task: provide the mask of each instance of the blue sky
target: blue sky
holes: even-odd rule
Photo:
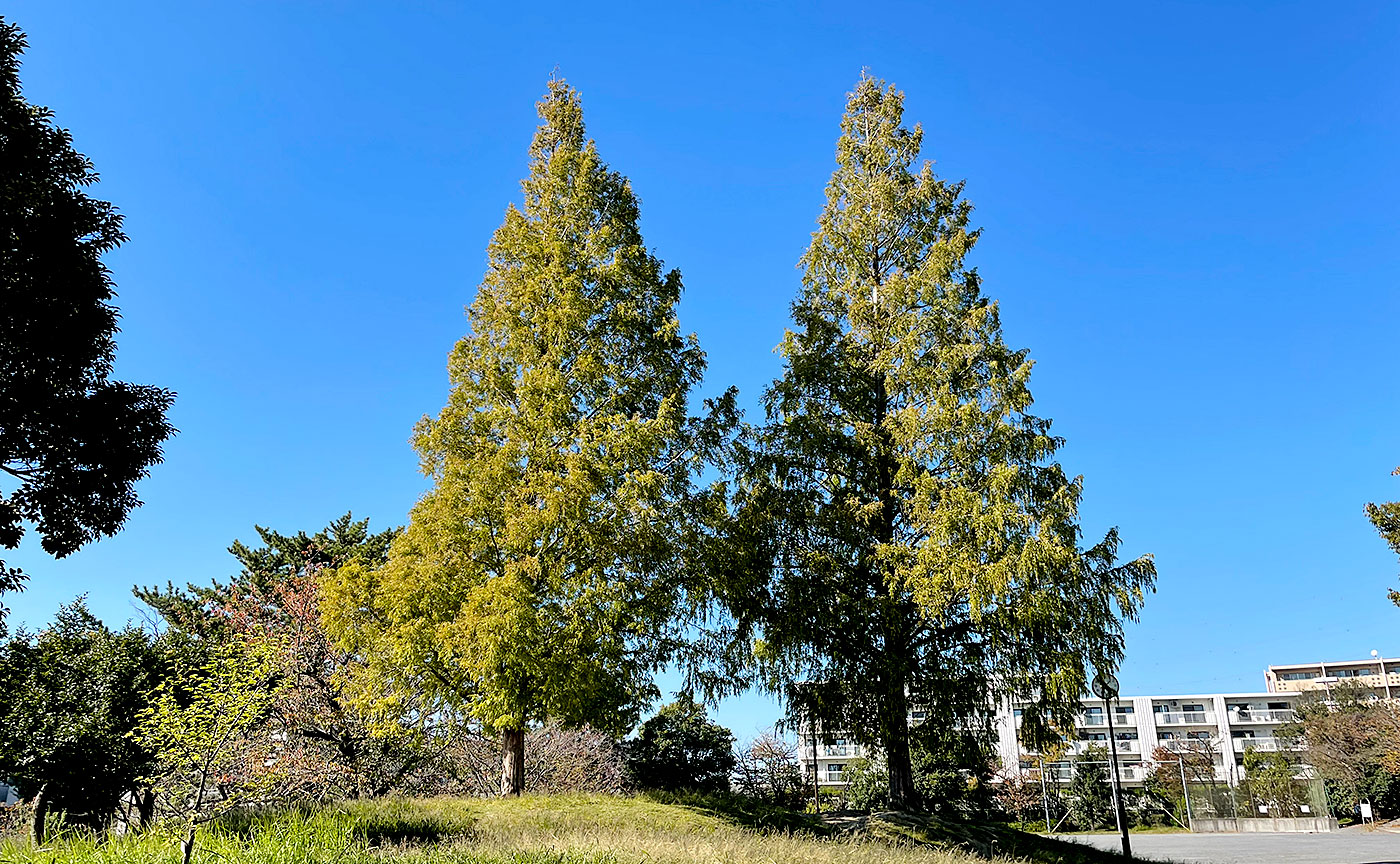
[[[111,257],[123,315],[118,374],[179,391],[172,418],[181,431],[140,493],[145,502],[122,534],[55,563],[30,542],[12,558],[32,574],[30,590],[5,599],[16,621],[40,624],[78,592],[112,623],[135,615],[130,586],[228,576],[235,564],[224,548],[259,525],[312,530],[349,509],[381,526],[400,523],[424,485],[407,439],[414,420],[444,403],[446,352],[467,327],[462,312],[483,272],[487,239],[518,190],[538,97],[555,67],[582,91],[591,135],[641,197],[646,241],[686,278],[682,325],[698,334],[710,357],[707,391],[737,384],[749,409],[780,367],[774,353],[829,174],[844,97],[864,67],[902,87],[940,175],[964,179],[984,234],[974,260],[1002,310],[1008,342],[1032,350],[1037,407],[1068,440],[1061,461],[1085,477],[1084,526],[1090,535],[1120,525],[1127,553],[1155,553],[1160,587],[1130,633],[1122,686],[1133,693],[1260,689],[1265,664],[1400,653],[1400,612],[1384,598],[1400,567],[1362,516],[1365,501],[1400,498],[1400,409],[1395,356],[1400,183],[1400,6],[1377,4],[1098,4],[581,4],[123,3],[10,0],[6,14],[30,34],[23,76],[29,99],[51,107],[104,177],[97,193],[121,207],[131,241]],[[750,696],[723,705],[719,715],[743,737],[772,719],[768,701]]]

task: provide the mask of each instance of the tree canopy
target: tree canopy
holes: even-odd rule
[[[1156,575],[1149,556],[1118,565],[1116,530],[1088,550],[1081,547],[1077,512],[1083,484],[1053,460],[1062,442],[1031,409],[1029,354],[1004,344],[997,305],[983,294],[980,276],[964,262],[978,239],[961,183],[944,182],[919,160],[923,129],[903,125],[903,94],[866,75],[849,97],[824,210],[802,263],[802,286],[792,306],[794,325],[779,346],[786,368],[765,394],[766,421],[740,455],[734,554],[739,562],[725,593],[740,634],[753,642],[762,681],[803,715],[814,714],[827,729],[849,729],[857,740],[882,750],[888,760],[892,802],[904,807],[917,801],[909,754],[911,703],[928,713],[922,729],[973,728],[990,713],[992,697],[1016,693],[1030,698],[1022,727],[1030,737],[1048,737],[1053,719],[1067,727],[1093,668],[1115,668],[1123,651],[1121,618],[1133,618]]]
[[[651,675],[675,648],[689,577],[684,554],[697,521],[686,517],[694,508],[714,507],[714,496],[698,489],[697,476],[734,410],[732,395],[713,403],[705,419],[688,415],[689,391],[700,381],[706,362],[695,337],[682,335],[675,311],[683,285],[642,242],[637,201],[626,178],[606,166],[585,131],[579,94],[555,79],[541,104],[522,207],[510,206],[489,247],[487,272],[468,311],[471,329],[449,356],[450,396],[438,416],[422,420],[413,439],[433,488],[414,506],[407,530],[394,540],[384,567],[340,566],[325,580],[327,621],[346,647],[367,658],[381,693],[395,681],[411,692],[426,692],[504,737],[503,793],[521,791],[524,732],[529,724],[549,720],[624,733],[656,693]]]
[[[17,632],[0,650],[0,776],[15,784],[24,798],[37,798],[35,819],[36,835],[42,837],[44,813],[50,809],[65,812],[68,823],[105,828],[124,793],[135,791],[152,763],[151,753],[130,737],[148,703],[146,694],[164,678],[164,661],[160,652],[140,629],[108,630],[80,600],[60,608],[53,625],[37,633]]]
[[[0,19],[0,240],[0,469],[13,485],[0,485],[0,548],[17,548],[29,522],[37,528],[44,551],[59,558],[98,538],[116,533],[139,501],[133,487],[162,457],[161,444],[174,432],[165,415],[174,398],[170,390],[112,380],[118,316],[113,281],[101,258],[125,241],[120,213],[109,203],[92,198],[83,190],[99,179],[90,160],[73,149],[70,133],[54,125],[51,111],[24,101],[19,77],[20,57],[27,44],[19,27]],[[0,591],[18,589],[24,574],[0,560]]]
[[[716,792],[728,791],[737,760],[734,750],[735,739],[731,732],[708,718],[704,706],[687,697],[664,706],[641,725],[636,738],[626,742],[624,750],[629,783],[635,788],[654,790]]]

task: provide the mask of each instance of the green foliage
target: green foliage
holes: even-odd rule
[[[842,776],[846,786],[843,796],[843,803],[846,808],[861,811],[870,811],[887,809],[890,804],[888,771],[882,763],[861,757],[849,763]]]
[[[802,264],[803,284],[791,310],[795,326],[779,345],[786,369],[764,396],[767,422],[741,452],[731,575],[724,594],[742,645],[754,644],[762,684],[785,697],[798,717],[812,712],[828,728],[841,728],[886,754],[895,804],[916,802],[909,756],[909,704],[925,709],[934,727],[963,726],[986,736],[992,694],[1034,695],[1022,725],[1029,738],[1049,736],[1051,720],[1068,726],[1093,668],[1115,668],[1123,653],[1121,618],[1133,618],[1156,577],[1149,556],[1116,566],[1117,532],[1082,550],[1077,516],[1082,485],[1052,460],[1062,442],[1031,409],[1029,353],[1004,344],[997,305],[982,293],[980,276],[963,261],[978,239],[961,183],[944,182],[918,161],[923,130],[903,125],[903,94],[865,76],[849,98],[825,209]]]
[[[83,190],[98,180],[91,162],[73,149],[69,132],[54,125],[52,112],[24,100],[19,76],[20,58],[27,44],[21,29],[0,17],[0,470],[18,486],[0,492],[0,548],[17,548],[28,522],[36,524],[44,551],[62,558],[95,539],[116,533],[138,501],[133,487],[162,456],[161,445],[174,431],[164,416],[174,397],[168,390],[110,380],[115,356],[118,313],[111,274],[100,259],[125,241],[121,217],[111,204],[91,198]],[[24,574],[0,561],[0,592],[20,587]]]
[[[728,729],[709,720],[703,705],[687,699],[681,699],[663,707],[641,725],[636,738],[624,742],[624,755],[629,785],[636,789],[671,791],[720,792],[730,790],[730,774],[735,770],[734,737]]]
[[[1091,749],[1086,757],[1075,762],[1073,775],[1067,791],[1069,818],[1080,830],[1092,830],[1114,825],[1112,792],[1107,771],[1099,760],[1106,758],[1107,753]]]
[[[1249,817],[1261,816],[1265,807],[1269,816],[1287,818],[1302,816],[1301,805],[1309,803],[1305,784],[1297,777],[1299,769],[1295,758],[1284,752],[1266,752],[1251,748],[1246,750],[1243,760],[1244,776],[1239,785],[1239,793],[1250,801]]]
[[[277,768],[282,743],[275,736],[261,735],[278,696],[278,665],[275,650],[266,642],[231,640],[213,648],[198,668],[178,668],[155,689],[132,737],[156,758],[150,780],[157,789],[166,826],[181,828],[185,864],[193,853],[196,827],[239,807],[279,802],[281,775]]]
[[[1400,556],[1400,501],[1377,504],[1368,502],[1365,509],[1367,516],[1377,531],[1393,552]],[[1389,598],[1400,607],[1400,591],[1390,589]],[[1393,474],[1400,475],[1400,468],[1396,468]]]
[[[353,560],[376,566],[384,564],[390,543],[401,529],[393,528],[372,534],[368,519],[355,521],[351,513],[346,513],[312,536],[303,531],[288,535],[262,526],[254,526],[263,545],[251,547],[236,539],[228,549],[241,566],[238,574],[227,582],[213,581],[207,585],[188,584],[182,590],[169,581],[165,587],[133,588],[133,595],[156,611],[169,625],[200,636],[227,633],[234,613],[242,600],[255,600],[260,608],[259,623],[276,627],[297,616],[296,609],[289,609],[279,590],[299,579],[316,576],[321,569],[337,567]]]
[[[705,359],[694,336],[682,336],[676,314],[682,280],[646,249],[638,227],[639,209],[627,179],[605,166],[585,132],[579,95],[557,79],[538,108],[543,121],[533,140],[522,208],[510,206],[488,249],[488,270],[469,309],[471,329],[449,356],[449,401],[436,417],[422,420],[413,439],[434,487],[414,506],[409,527],[394,541],[385,566],[342,565],[324,580],[326,620],[345,647],[370,660],[365,695],[425,693],[506,738],[505,791],[519,791],[517,742],[529,723],[548,720],[624,733],[657,693],[651,677],[686,633],[680,618],[691,577],[682,553],[694,547],[699,515],[723,506],[717,494],[698,494],[695,479],[734,413],[731,394],[703,422],[686,415],[690,390],[701,378]]]
[[[21,796],[33,797],[43,789],[48,808],[61,812],[68,825],[105,828],[124,793],[134,791],[151,764],[151,753],[129,737],[146,705],[146,694],[161,677],[160,655],[144,633],[133,628],[113,633],[92,616],[81,599],[60,609],[52,626],[36,634],[18,632],[0,651],[0,777],[16,785]]]
[[[1377,811],[1384,814],[1396,813],[1396,791],[1400,791],[1400,709],[1393,702],[1375,699],[1368,687],[1342,685],[1304,699],[1297,704],[1297,721],[1279,729],[1277,735],[1281,740],[1298,742],[1306,746],[1308,763],[1326,783],[1329,798],[1343,805],[1336,812],[1342,814],[1354,812],[1362,800],[1370,802]]]
[[[321,621],[319,579],[321,571],[354,561],[370,566],[382,566],[398,529],[370,532],[368,519],[356,521],[348,512],[319,532],[287,534],[256,526],[262,545],[251,547],[236,540],[229,549],[242,566],[237,576],[225,583],[133,590],[137,597],[155,609],[174,630],[214,644],[233,639],[265,642],[276,655],[282,686],[269,718],[299,752],[304,788],[326,794],[355,796],[383,794],[402,785],[407,775],[420,766],[433,749],[426,740],[436,719],[418,708],[421,701],[409,698],[371,713],[354,704],[351,679],[361,663],[329,640]]]

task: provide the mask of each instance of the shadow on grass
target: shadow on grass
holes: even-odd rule
[[[933,846],[946,849],[955,849],[988,859],[996,857],[1020,859],[1038,864],[1120,864],[1124,859],[1120,853],[1103,850],[1084,844],[1050,838],[991,823],[966,822],[919,814],[896,812],[883,812],[870,815],[862,830],[868,835],[893,841]]]
[[[262,836],[313,836],[321,834],[342,837],[348,836],[374,847],[426,845],[450,839],[469,839],[476,835],[470,825],[459,816],[434,811],[421,803],[408,799],[378,799],[371,801],[342,801],[327,807],[312,805],[294,805],[270,809],[235,811],[224,815],[213,826],[219,833],[246,841]]]
[[[655,791],[643,793],[640,798],[658,803],[682,807],[713,816],[740,827],[764,833],[786,833],[825,836],[833,834],[834,830],[810,814],[730,793],[664,792]]]

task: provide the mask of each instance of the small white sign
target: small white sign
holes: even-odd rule
[[[1363,800],[1360,804],[1360,809],[1362,820],[1372,820],[1373,818],[1372,808],[1370,803]]]

